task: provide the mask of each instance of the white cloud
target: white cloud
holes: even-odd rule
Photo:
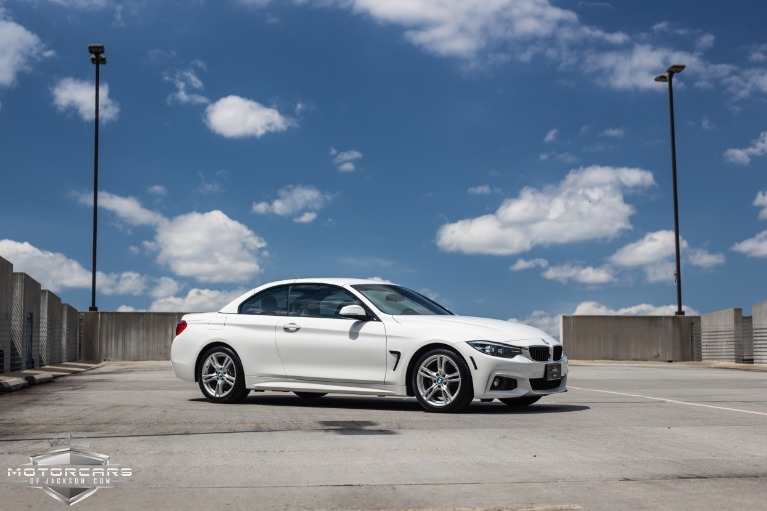
[[[707,33],[708,34],[704,34],[697,39],[695,46],[696,51],[703,52],[713,48],[716,40],[715,36]]]
[[[204,89],[204,84],[198,76],[195,68],[204,69],[205,65],[200,61],[194,61],[191,66],[186,69],[166,73],[163,78],[166,82],[170,82],[176,87],[176,91],[170,94],[167,99],[168,103],[189,104],[205,104],[209,103],[208,98],[199,93]]]
[[[590,266],[585,267],[569,264],[549,267],[542,275],[546,279],[559,281],[564,284],[572,280],[578,283],[590,285],[594,285],[607,284],[616,280],[610,268],[605,266],[597,268]]]
[[[480,185],[478,186],[468,188],[467,193],[474,195],[484,195],[493,193],[489,185]]]
[[[702,62],[698,56],[692,53],[661,48],[646,44],[636,44],[631,47],[607,51],[596,51],[592,50],[585,55],[583,63],[584,72],[599,73],[601,85],[618,90],[664,90],[653,80],[657,75],[668,67],[669,63],[676,62],[684,62],[691,68],[701,69],[710,67]]]
[[[330,155],[333,156],[333,161],[339,171],[344,172],[350,172],[356,170],[356,165],[355,161],[361,159],[363,155],[360,151],[357,150],[339,151],[334,148],[330,148]]]
[[[154,312],[201,312],[216,311],[222,308],[227,304],[244,293],[247,289],[240,289],[228,291],[194,288],[189,290],[187,294],[181,297],[171,296],[157,299],[151,303],[150,310]]]
[[[762,231],[753,237],[735,244],[732,248],[733,251],[739,252],[749,257],[767,257],[767,231]]]
[[[88,288],[91,284],[91,272],[85,269],[77,262],[60,253],[42,250],[26,242],[19,242],[3,238],[0,242],[0,255],[14,265],[14,271],[26,273],[36,280],[40,282],[43,287],[54,292],[68,288]]]
[[[624,315],[628,316],[651,315],[675,315],[677,309],[676,305],[655,306],[650,304],[640,304],[632,306],[620,308],[616,310],[594,301],[587,301],[579,304],[572,315]],[[697,316],[701,314],[697,310],[683,305],[683,310],[689,315]]]
[[[540,258],[529,260],[519,258],[512,266],[508,267],[510,271],[520,271],[539,267],[544,268],[548,267],[548,261],[544,259]]]
[[[554,128],[549,131],[544,138],[544,142],[548,143],[552,142],[556,140],[558,136],[558,129]]]
[[[155,240],[157,252],[157,262],[169,268],[175,275],[194,278],[200,282],[211,283],[234,283],[247,281],[261,272],[259,250],[266,246],[266,242],[245,226],[218,210],[205,213],[192,212],[178,216],[158,225]]]
[[[6,18],[4,11],[0,5],[0,88],[14,86],[19,72],[28,71],[30,63],[50,54],[46,51],[42,42],[39,37],[19,24]]]
[[[673,282],[676,267],[673,260],[676,253],[674,232],[669,230],[662,230],[646,234],[642,239],[623,246],[608,259],[610,263],[625,268],[640,267],[644,270],[647,282]],[[690,248],[688,244],[684,239],[680,237],[680,248],[688,263],[694,266],[705,268],[709,268],[723,264],[725,260],[725,255],[711,253],[701,248]]]
[[[535,309],[529,317],[521,319],[511,318],[508,321],[521,323],[532,326],[541,330],[555,338],[559,339],[560,337],[561,314],[548,314],[544,311]]]
[[[167,193],[167,188],[161,185],[151,185],[147,190],[151,195],[160,196],[165,196]]]
[[[180,291],[185,287],[184,284],[169,277],[161,277],[156,282],[153,288],[150,292],[150,296],[156,299],[166,298],[174,295]]]
[[[625,133],[624,129],[620,128],[610,128],[602,131],[599,136],[603,137],[614,138],[620,138],[624,137]]]
[[[233,95],[230,95],[211,104],[206,108],[205,121],[208,127],[214,132],[227,138],[261,137],[267,133],[284,131],[296,125],[295,120],[284,116],[276,109],[265,106],[255,101]]]
[[[759,213],[758,219],[763,220],[767,220],[767,190],[759,191],[753,203],[754,206],[761,207],[763,208]]]
[[[102,190],[98,195],[99,207],[110,211],[114,213],[125,222],[133,226],[146,225],[160,225],[168,220],[161,214],[143,207],[138,199],[131,197],[123,197]],[[93,194],[83,193],[76,196],[79,203],[90,206],[93,206]]]
[[[104,7],[110,4],[108,0],[48,0],[52,3],[60,5],[65,7],[81,9],[95,9]]]
[[[748,60],[752,62],[759,63],[767,62],[767,43],[762,45],[756,45],[749,48],[749,53]]]
[[[675,255],[675,246],[674,231],[662,230],[661,231],[653,232],[646,234],[641,240],[628,244],[621,248],[609,258],[610,262],[617,265],[627,267],[648,265]],[[681,239],[680,244],[685,243]]]
[[[735,99],[745,99],[750,97],[755,93],[767,93],[767,70],[763,67],[747,69],[739,72],[731,72],[729,76],[723,79],[727,89]]]
[[[14,271],[26,273],[39,282],[43,288],[54,292],[58,292],[65,289],[86,289],[92,286],[92,275],[91,270],[87,270],[78,262],[60,253],[43,250],[36,247],[27,242],[19,242],[3,238],[0,242],[0,255],[14,265]],[[109,273],[97,272],[97,291],[108,295],[138,295],[143,293],[151,281],[150,277],[129,271],[120,273]]]
[[[740,149],[736,148],[727,149],[724,154],[726,160],[731,163],[743,165],[748,165],[751,161],[752,157],[767,155],[767,132],[762,132],[758,139],[754,140],[749,147]]]
[[[197,190],[200,194],[205,195],[213,194],[222,192],[224,188],[224,182],[228,176],[228,171],[217,171],[212,178],[207,178],[202,172],[198,171],[197,174],[200,180],[200,184],[197,188]]]
[[[463,0],[459,1],[443,0],[354,0],[333,2],[338,5],[349,6],[355,12],[369,16],[379,22],[403,26],[405,38],[413,44],[431,53],[441,56],[464,58],[472,58],[482,51],[509,53],[523,60],[530,60],[533,55],[540,53],[565,52],[567,45],[586,40],[596,40],[617,43],[625,41],[626,36],[622,34],[608,34],[594,28],[581,25],[575,13],[552,5],[546,0]]]
[[[52,92],[54,99],[54,104],[59,111],[74,110],[82,120],[90,121],[95,119],[95,84],[90,82],[68,77],[62,79],[53,87]],[[109,85],[102,82],[99,87],[99,113],[101,122],[109,122],[117,119],[120,111],[119,104],[109,97]]]
[[[252,211],[258,214],[266,214],[271,213],[283,216],[299,215],[293,219],[300,223],[305,223],[313,221],[317,217],[317,212],[327,204],[332,201],[333,197],[331,194],[321,192],[313,186],[293,185],[282,188],[278,192],[278,198],[271,202],[252,203]]]
[[[730,249],[741,253],[749,257],[767,257],[767,231],[762,231],[755,236],[738,243],[732,246]],[[758,193],[752,205],[763,208],[759,213],[759,219],[763,220],[767,220],[767,190],[758,192]]]
[[[478,254],[511,255],[529,251],[534,247],[610,238],[631,227],[629,220],[635,209],[624,201],[623,192],[643,189],[656,185],[649,171],[636,168],[592,166],[571,171],[562,182],[539,189],[525,187],[516,198],[507,199],[494,214],[467,219],[441,226],[437,235],[437,245],[445,251]]]
[[[141,295],[147,289],[149,277],[140,274],[136,272],[129,271],[116,274],[110,274],[102,275],[97,284],[98,289],[108,295]]]
[[[155,228],[154,240],[144,242],[144,246],[148,251],[157,253],[157,263],[169,268],[175,275],[194,278],[201,282],[239,282],[250,279],[261,272],[260,259],[262,249],[267,243],[245,226],[218,210],[203,213],[193,212],[170,218],[146,208],[136,198],[119,196],[106,192],[99,192],[99,207],[112,212],[125,222],[134,226],[145,225]],[[82,194],[77,199],[84,204],[92,204],[89,194]]]
[[[642,268],[645,274],[646,281],[650,283],[666,283],[668,284],[675,283],[676,268],[674,260],[663,260],[645,265]]]
[[[692,265],[704,268],[709,268],[723,264],[724,264],[726,257],[722,254],[716,254],[706,251],[705,249],[695,248],[696,249],[691,249],[687,252],[688,262]]]
[[[238,3],[249,6],[254,7],[264,7],[269,4],[271,0],[236,0]]]
[[[294,218],[293,222],[300,223],[309,223],[313,221],[317,218],[317,213],[313,211],[309,211],[304,213],[298,217]]]

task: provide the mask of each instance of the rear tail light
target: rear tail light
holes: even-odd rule
[[[176,329],[176,336],[180,335],[186,328],[187,326],[187,322],[183,320],[177,324]]]

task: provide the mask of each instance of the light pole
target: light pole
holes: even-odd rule
[[[680,253],[680,243],[678,209],[677,175],[676,164],[675,131],[674,114],[673,91],[673,78],[674,74],[682,72],[686,66],[677,64],[668,67],[666,74],[659,75],[655,78],[655,82],[668,83],[670,119],[671,145],[672,167],[673,192],[674,214],[675,240],[675,252],[676,262],[675,279],[677,290],[677,301],[678,307],[675,315],[684,315],[682,308],[682,291]]]
[[[91,55],[91,62],[96,65],[95,84],[95,121],[94,144],[94,172],[93,225],[92,258],[92,282],[91,305],[88,311],[98,311],[96,304],[96,278],[97,272],[96,268],[97,246],[98,190],[98,159],[99,137],[99,96],[100,74],[99,76],[100,65],[105,65],[107,61],[104,55],[104,48],[103,44],[93,44],[88,46],[88,50]]]

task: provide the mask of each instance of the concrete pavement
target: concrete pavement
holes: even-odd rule
[[[131,477],[101,489],[77,505],[79,509],[325,509],[329,510],[416,509],[516,509],[539,510],[590,509],[760,509],[767,506],[767,373],[674,364],[595,364],[571,366],[569,393],[546,398],[527,409],[515,410],[500,403],[474,403],[465,414],[441,415],[423,413],[413,399],[328,396],[306,401],[285,393],[252,393],[242,405],[214,405],[203,400],[196,385],[175,379],[167,362],[107,365],[42,386],[0,396],[0,500],[11,509],[47,509],[61,505],[42,491],[8,476],[7,469],[28,463],[30,456],[49,449],[48,440],[70,434],[93,451],[111,456],[110,463],[133,469]]]

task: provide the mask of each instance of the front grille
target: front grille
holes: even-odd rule
[[[544,362],[549,360],[549,346],[532,346],[528,348],[531,358],[536,361]]]
[[[553,353],[553,361],[557,361],[561,359],[563,354],[563,347],[561,346],[554,346]]]
[[[530,379],[530,382],[532,390],[549,390],[557,388],[561,385],[562,379],[552,380],[548,380],[544,378],[539,378],[537,379]]]

